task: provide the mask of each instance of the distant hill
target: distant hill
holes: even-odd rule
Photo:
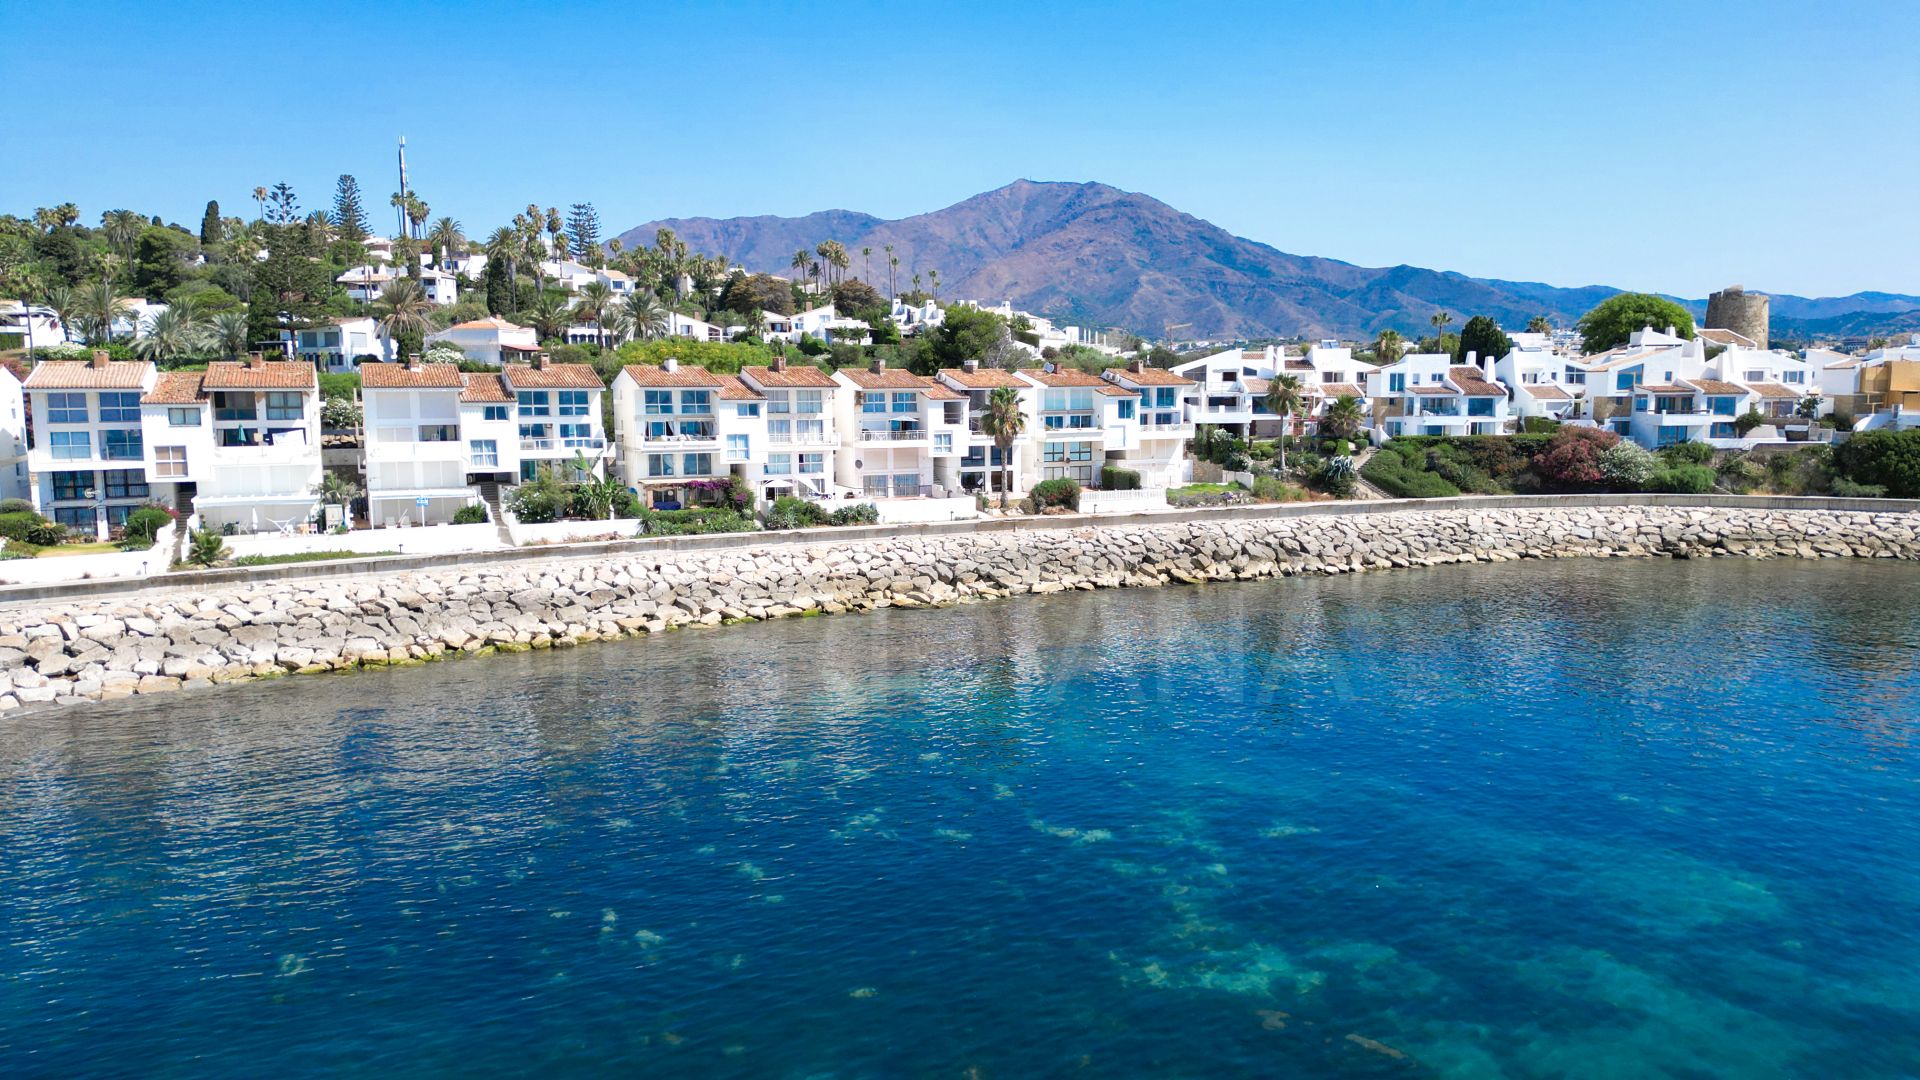
[[[724,255],[755,271],[787,273],[794,252],[833,238],[848,247],[855,276],[869,276],[861,248],[871,248],[872,281],[887,282],[886,244],[900,260],[896,288],[909,289],[914,271],[939,270],[943,297],[999,301],[1055,318],[1159,335],[1167,324],[1188,324],[1181,337],[1369,336],[1386,327],[1412,334],[1430,331],[1429,316],[1444,309],[1462,323],[1469,314],[1490,314],[1512,329],[1543,313],[1566,325],[1619,288],[1596,285],[1565,289],[1540,283],[1485,279],[1410,266],[1367,268],[1332,259],[1294,255],[1235,235],[1147,196],[1101,184],[1019,181],[939,210],[894,221],[840,209],[798,217],[687,218],[650,222],[620,234],[627,246],[650,244],[660,227],[669,227],[694,250]],[[1920,297],[1864,292],[1853,297],[1812,299],[1776,295],[1771,309],[1777,318],[1831,318],[1857,312],[1894,317],[1920,309]],[[1704,300],[1688,304],[1703,313]]]

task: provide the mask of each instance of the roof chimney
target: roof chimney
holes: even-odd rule
[[[1480,366],[1478,354],[1476,350],[1467,350],[1463,365],[1476,367]]]
[[[776,372],[784,372],[787,368],[787,359],[783,356],[777,356],[772,359],[770,366],[770,370]]]
[[[103,349],[97,349],[92,352],[89,364],[91,368],[98,369],[104,369],[108,367],[110,360],[109,353]]]
[[[872,374],[881,374],[885,371],[885,366],[882,359],[876,357],[870,361],[869,370]]]
[[[258,368],[263,366],[265,362],[264,355],[260,352],[251,352],[248,357],[247,366],[251,368]]]
[[[661,364],[661,369],[665,372],[674,372],[678,370],[678,362],[677,358],[671,356],[664,359]]]
[[[1128,371],[1134,373],[1143,373],[1145,366],[1141,359],[1135,358],[1127,366]]]
[[[542,351],[537,354],[535,365],[537,369],[546,370],[551,367],[551,357],[546,351]]]
[[[977,372],[979,367],[978,360],[974,358],[969,358],[963,361],[962,370],[969,373]]]
[[[421,354],[416,352],[407,354],[406,366],[410,370],[418,371],[421,367]]]

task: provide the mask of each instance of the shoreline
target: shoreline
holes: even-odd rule
[[[1861,510],[1763,497],[1732,505],[1713,497],[1557,496],[1534,502],[1459,500],[1373,504],[1351,513],[1348,504],[1311,504],[1296,513],[1209,511],[1042,523],[983,529],[880,529],[881,535],[740,534],[517,553],[518,557],[420,567],[379,566],[213,582],[125,582],[118,595],[17,598],[0,611],[0,712],[165,693],[292,674],[310,675],[553,648],[702,626],[893,607],[929,607],[1080,589],[1144,587],[1537,558],[1698,557],[1920,559],[1920,510],[1907,503]]]

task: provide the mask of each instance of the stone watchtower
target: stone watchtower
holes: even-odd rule
[[[1758,349],[1764,350],[1769,347],[1770,298],[1766,294],[1746,292],[1741,285],[1736,284],[1710,295],[1703,328],[1732,330],[1753,341]]]

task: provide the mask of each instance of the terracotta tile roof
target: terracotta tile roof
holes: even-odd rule
[[[1247,392],[1260,397],[1268,392],[1272,380],[1252,376],[1244,376],[1240,381]]]
[[[316,370],[312,364],[300,361],[279,360],[262,362],[257,365],[234,362],[216,362],[208,364],[203,385],[209,390],[309,390],[317,388]]]
[[[679,365],[676,370],[670,371],[659,365],[645,364],[633,364],[624,366],[623,371],[637,384],[644,387],[667,387],[712,388],[721,386],[720,379],[699,365]]]
[[[1458,394],[1461,392],[1449,386],[1435,385],[1407,386],[1408,391],[1418,395],[1429,396],[1452,395]]]
[[[1042,368],[1022,368],[1018,373],[1052,388],[1085,387],[1094,387],[1111,384],[1098,376],[1076,369],[1064,368],[1049,372]]]
[[[1771,383],[1755,383],[1750,387],[1764,398],[1771,399],[1786,399],[1797,400],[1806,395],[1801,391],[1797,391],[1781,384]]]
[[[1241,354],[1242,359],[1251,360],[1263,359],[1267,356],[1264,350],[1243,350]]]
[[[1506,397],[1506,392],[1503,387],[1486,379],[1482,370],[1472,366],[1454,366],[1449,369],[1449,378],[1469,396],[1482,397]]]
[[[398,363],[363,363],[359,369],[363,389],[465,389],[464,377],[456,365],[445,363],[428,363],[413,367]]]
[[[1746,388],[1738,384],[1717,380],[1701,378],[1681,380],[1710,394],[1734,394],[1743,395],[1747,392]]]
[[[1550,384],[1523,384],[1520,388],[1534,398],[1541,400],[1571,400],[1571,395],[1556,385]]]
[[[467,373],[464,388],[460,396],[460,402],[467,403],[497,404],[515,402],[517,398],[502,375],[487,373]]]
[[[1186,378],[1166,369],[1147,367],[1135,372],[1131,367],[1106,368],[1106,376],[1124,380],[1137,386],[1178,386],[1195,385],[1194,381]]]
[[[765,400],[764,395],[754,390],[738,377],[731,375],[721,375],[717,377],[721,382],[719,398],[723,400]]]
[[[153,368],[150,364],[137,362],[110,362],[104,367],[96,368],[88,361],[48,361],[35,365],[24,384],[27,390],[92,389],[141,389]]]
[[[926,392],[927,399],[931,401],[968,400],[968,395],[951,389],[942,384],[935,382]]]
[[[1695,393],[1695,388],[1687,385],[1669,385],[1647,384],[1642,383],[1634,387],[1634,393],[1678,395],[1682,394],[1689,395]]]
[[[930,390],[936,382],[930,377],[919,376],[900,368],[886,368],[877,373],[866,367],[849,367],[840,369],[838,373],[844,375],[857,386],[864,389]]]
[[[142,397],[141,404],[166,405],[198,404],[206,400],[203,390],[204,373],[191,371],[172,371],[160,373],[153,389]]]
[[[833,388],[837,385],[828,373],[812,365],[797,365],[778,370],[764,366],[750,366],[741,368],[741,374],[762,386],[778,388]]]
[[[512,364],[503,368],[502,372],[510,386],[516,389],[576,389],[605,390],[604,384],[592,366],[585,364],[553,364],[545,368],[534,365]]]
[[[485,318],[454,324],[446,329],[452,330],[490,330],[515,331],[527,329],[495,316],[489,316]]]
[[[946,368],[938,373],[948,381],[970,389],[988,389],[1008,387],[1020,390],[1031,389],[1030,385],[1016,377],[1012,372],[990,368],[979,368],[970,372],[963,368]]]

